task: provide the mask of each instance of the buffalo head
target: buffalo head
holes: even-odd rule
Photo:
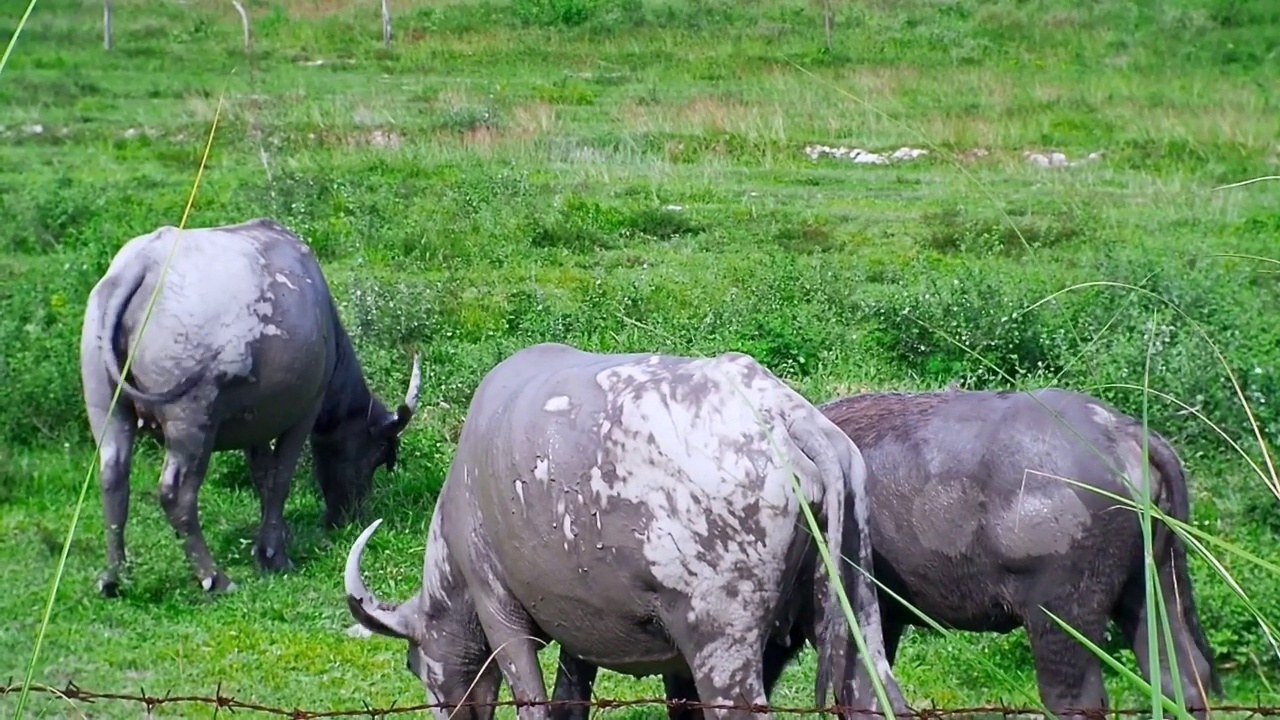
[[[381,523],[381,518],[368,526],[357,539],[349,552],[345,566],[344,581],[348,609],[361,626],[372,633],[407,641],[405,668],[420,680],[430,703],[439,705],[435,711],[436,720],[493,720],[492,704],[497,700],[501,676],[495,663],[487,663],[489,651],[475,652],[475,648],[487,648],[487,643],[477,621],[475,607],[464,589],[452,587],[438,587],[435,595],[420,590],[402,602],[381,600],[368,589],[360,571],[361,560],[369,538]],[[443,578],[436,576],[434,582],[453,577],[456,571],[445,570]],[[446,552],[439,547],[429,547],[427,552]]]
[[[394,470],[398,454],[401,434],[416,412],[420,387],[420,359],[415,354],[408,388],[403,403],[392,413],[376,396],[369,394],[368,412],[347,418],[325,433],[312,435],[313,471],[326,499],[325,525],[331,528],[344,521],[369,493],[375,472],[379,466],[385,466],[389,472]]]

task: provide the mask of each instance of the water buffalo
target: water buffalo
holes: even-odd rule
[[[301,449],[310,435],[315,476],[326,504],[325,526],[334,527],[367,495],[377,465],[394,469],[400,434],[416,411],[420,365],[415,355],[405,402],[392,413],[370,390],[315,256],[304,241],[271,219],[260,218],[234,225],[181,231],[169,225],[129,240],[118,252],[88,297],[81,337],[81,379],[90,427],[101,447],[100,464],[107,542],[107,567],[98,580],[103,595],[116,596],[125,555],[124,530],[127,521],[132,447],[139,428],[163,440],[165,452],[159,500],[204,590],[225,591],[235,586],[213,561],[198,521],[198,495],[212,451],[242,448],[261,499],[262,515],[254,552],[259,567],[273,572],[289,567],[283,511]],[[139,333],[155,285],[162,285],[144,332]],[[127,377],[122,378],[122,360],[133,343],[138,344]],[[116,386],[122,393],[114,411],[109,412]],[[162,282],[160,274],[172,247],[172,258]]]
[[[866,393],[833,400],[819,408],[858,444],[867,462],[875,577],[890,590],[946,628],[1005,633],[1024,626],[1030,638],[1042,701],[1058,717],[1082,717],[1081,709],[1108,707],[1100,660],[1040,609],[1045,608],[1098,645],[1110,620],[1114,620],[1137,657],[1142,673],[1151,681],[1147,642],[1143,537],[1138,514],[1105,495],[1064,482],[1061,477],[1123,497],[1140,498],[1145,440],[1151,497],[1163,513],[1187,523],[1189,514],[1187,482],[1178,455],[1161,436],[1135,419],[1088,395],[1052,388],[1031,391],[964,391],[953,385],[943,391],[920,393]],[[1153,518],[1153,551],[1163,596],[1177,602],[1166,606],[1177,650],[1178,683],[1193,717],[1204,718],[1208,694],[1223,694],[1211,649],[1199,621],[1183,543],[1167,525]],[[885,645],[891,663],[905,627],[926,623],[890,594],[880,594]],[[769,641],[763,654],[766,693],[802,646]],[[569,699],[590,694],[574,684],[574,675],[591,677],[596,669],[570,663],[557,679]],[[668,698],[698,701],[698,689],[675,676],[666,683]],[[1160,670],[1162,691],[1172,697],[1174,684],[1161,625]],[[697,714],[673,711],[672,717]]]
[[[382,602],[367,589],[359,566],[376,521],[355,540],[345,567],[345,585],[350,613],[367,630],[408,641],[407,663],[432,700],[471,718],[491,718],[491,710],[470,703],[492,703],[504,677],[517,701],[547,701],[534,638],[557,641],[573,658],[635,676],[661,673],[684,678],[710,703],[756,703],[765,701],[760,652],[767,637],[789,638],[803,606],[816,609],[811,624],[820,656],[816,693],[821,701],[833,684],[838,699],[878,708],[873,697],[849,698],[865,685],[853,638],[837,603],[837,588],[815,565],[817,548],[801,514],[787,460],[827,535],[831,553],[871,563],[862,492],[865,468],[856,445],[809,403],[749,356],[735,353],[699,359],[657,354],[596,354],[554,342],[521,349],[489,370],[475,392],[428,529],[421,588],[403,603]],[[858,571],[842,567],[876,672],[890,691],[889,717],[905,705],[885,658],[875,586]],[[521,718],[547,718],[546,705],[521,708]],[[498,663],[481,669],[493,649]],[[750,711],[723,712],[744,719]]]

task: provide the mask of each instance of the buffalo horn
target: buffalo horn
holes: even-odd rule
[[[355,541],[346,561],[344,577],[348,606],[354,618],[368,629],[381,634],[410,640],[412,633],[407,618],[400,611],[400,604],[382,602],[369,591],[362,577],[360,567],[364,551],[371,535],[383,521],[379,518],[370,524]]]
[[[421,380],[420,357],[416,352],[413,359],[411,375],[407,392],[404,400],[404,404],[411,414],[416,412],[419,399]]]

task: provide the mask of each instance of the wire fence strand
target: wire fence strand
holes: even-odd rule
[[[240,700],[223,692],[220,684],[213,695],[150,695],[145,692],[100,692],[83,689],[71,682],[60,688],[42,684],[31,684],[28,691],[57,697],[67,701],[89,704],[104,701],[132,703],[143,706],[148,716],[160,706],[189,705],[212,707],[216,715],[221,710],[238,713],[245,711],[300,720],[343,717],[378,718],[445,708],[443,704],[433,703],[381,708],[366,706],[359,708],[326,710],[277,707],[260,703]],[[551,700],[539,702],[520,702],[512,700],[467,704],[471,707],[587,706],[591,709],[604,710],[649,706],[671,709],[748,711],[759,714],[791,715],[847,713],[855,709],[846,706],[802,707],[669,701],[663,698],[597,699],[588,700]],[[1002,705],[984,706],[949,708],[930,707],[913,709],[908,717],[929,720],[944,718],[1049,718],[1040,709]],[[1238,714],[1245,718],[1280,717],[1280,706],[1250,705],[1223,705],[1209,708],[1212,716],[1220,714]],[[1098,718],[1150,716],[1151,708],[1111,708],[1104,713],[1094,710],[1088,716]],[[0,688],[0,697],[20,692],[24,686],[10,682]],[[883,717],[878,711],[861,710],[869,715]]]

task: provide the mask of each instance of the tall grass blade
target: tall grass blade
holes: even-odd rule
[[[26,25],[28,20],[34,9],[37,0],[29,0],[25,10],[7,45],[3,54],[0,58],[0,75],[1,77],[18,39]]]

